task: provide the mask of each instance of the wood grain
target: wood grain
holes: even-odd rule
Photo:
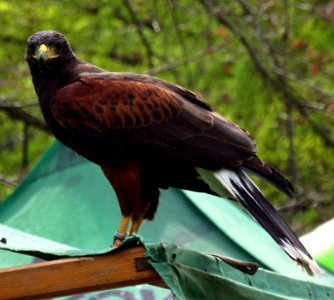
[[[151,267],[143,271],[137,271],[136,264],[136,259],[144,257],[145,250],[141,247],[137,247],[118,251],[107,255],[78,258],[71,258],[61,259],[49,262],[43,262],[11,268],[0,269],[0,299],[40,299],[48,297],[61,296],[73,294],[135,285],[147,283],[152,284],[164,285],[161,279],[158,275]]]

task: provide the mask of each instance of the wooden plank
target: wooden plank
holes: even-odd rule
[[[142,271],[137,271],[136,264],[136,259],[144,257],[145,250],[141,247],[136,247],[122,250],[106,255],[85,257],[81,258],[71,258],[61,259],[49,262],[43,262],[22,266],[4,269],[0,269],[0,299],[40,299],[48,297],[63,296],[78,293],[135,285],[146,283],[151,284],[164,285],[161,279],[155,271],[151,268],[146,268]]]

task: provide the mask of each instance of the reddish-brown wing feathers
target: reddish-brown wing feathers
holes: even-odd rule
[[[89,78],[82,78],[77,81],[58,90],[51,105],[52,113],[56,120],[70,131],[78,129],[82,130],[89,129],[101,134],[106,134],[119,129],[126,130],[130,142],[159,143],[171,142],[201,135],[213,126],[213,116],[211,112],[190,102],[166,87],[154,83],[137,81]]]
[[[256,150],[254,142],[244,130],[211,111],[200,98],[195,102],[196,94],[188,93],[177,86],[167,85],[165,82],[144,77],[126,75],[121,78],[113,73],[96,74],[100,77],[92,75],[84,77],[58,90],[51,104],[51,110],[54,118],[72,135],[84,135],[83,140],[93,137],[105,141],[104,146],[111,137],[115,140],[122,141],[127,149],[135,152],[135,145],[141,144],[149,145],[150,149],[154,149],[156,155],[164,154],[171,158],[186,161],[193,165],[210,169],[218,169],[224,166],[239,166],[254,155]]]
[[[76,82],[61,89],[57,93],[55,99],[55,105],[52,106],[53,115],[66,126],[72,126],[83,125],[99,131],[107,131],[111,129],[125,129],[146,127],[150,125],[154,122],[159,122],[163,120],[167,120],[180,113],[181,109],[180,104],[169,92],[162,88],[145,83],[139,82],[132,82],[113,80],[91,79],[87,78]]]

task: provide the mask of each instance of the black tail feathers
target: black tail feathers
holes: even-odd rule
[[[290,228],[280,216],[258,188],[253,182],[241,169],[233,170],[225,169],[215,172],[199,169],[197,170],[201,176],[209,185],[213,191],[222,196],[226,196],[226,190],[243,206],[272,237],[290,257],[300,265],[311,275],[320,274],[322,271]]]

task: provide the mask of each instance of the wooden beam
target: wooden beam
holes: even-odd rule
[[[145,250],[141,247],[123,249],[106,255],[77,258],[69,258],[56,260],[49,262],[41,262],[33,264],[10,268],[0,269],[0,299],[41,299],[43,298],[68,295],[78,293],[94,291],[135,285],[147,283],[161,286],[165,286],[158,274],[149,266],[145,262],[144,254]]]

